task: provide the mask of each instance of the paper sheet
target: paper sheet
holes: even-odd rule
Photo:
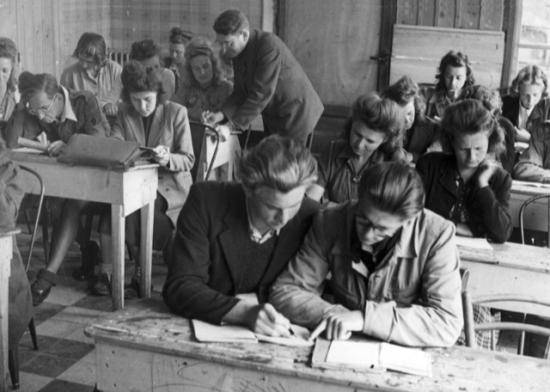
[[[374,342],[340,341],[332,341],[325,361],[330,364],[339,364],[355,368],[364,369],[375,368],[380,366],[379,358],[380,344],[379,342]]]
[[[389,369],[406,373],[432,377],[431,355],[418,349],[404,347],[387,343],[382,343],[380,354],[380,365]]]
[[[455,236],[457,245],[461,247],[479,250],[493,251],[493,248],[485,238],[476,238],[461,236]]]
[[[195,337],[199,342],[258,342],[254,333],[245,327],[229,325],[222,325],[222,326],[210,324],[199,320],[195,319],[191,320]]]

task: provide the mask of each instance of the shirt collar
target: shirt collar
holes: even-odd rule
[[[77,119],[72,106],[68,90],[63,86],[60,86],[63,92],[64,98],[64,109],[61,115],[60,123],[61,122],[65,122],[63,121],[70,120],[76,122],[77,122]]]
[[[245,199],[246,209],[248,222],[249,234],[250,239],[254,242],[258,244],[263,244],[274,236],[278,236],[280,232],[280,229],[276,230],[272,229],[264,233],[262,233],[253,225],[250,212],[248,203],[248,199]]]

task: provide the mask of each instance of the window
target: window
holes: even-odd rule
[[[518,70],[529,64],[533,64],[541,66],[549,76],[550,74],[550,25],[548,22],[550,19],[550,0],[523,0],[521,24],[521,29],[518,47]]]

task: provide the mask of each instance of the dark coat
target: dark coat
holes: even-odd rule
[[[187,200],[179,216],[176,236],[167,278],[163,291],[163,296],[166,303],[174,313],[191,318],[197,318],[219,325],[224,315],[239,301],[233,296],[242,293],[241,285],[249,266],[255,260],[243,260],[241,250],[250,241],[244,191],[240,184],[228,183],[200,182],[192,186]],[[268,266],[255,290],[261,302],[266,300],[270,286],[299,248],[304,237],[311,224],[313,215],[318,209],[318,204],[306,198],[296,216],[281,229]]]
[[[540,100],[531,113],[527,122],[526,129],[530,132],[548,120],[550,116],[550,98],[545,98]],[[518,95],[510,95],[502,98],[503,105],[502,106],[502,115],[510,120],[516,128],[518,125],[518,121],[520,105],[520,99]]]
[[[94,95],[88,91],[72,91],[68,90],[69,99],[77,121],[67,119],[60,123],[56,123],[48,124],[40,121],[36,116],[29,114],[22,104],[19,104],[11,119],[6,127],[4,137],[9,148],[17,147],[19,136],[32,139],[37,137],[41,132],[45,132],[49,141],[63,140],[66,144],[70,137],[76,133],[81,133],[98,136],[109,136],[111,132],[109,124]]]
[[[510,236],[512,229],[512,222],[509,210],[510,191],[512,183],[510,174],[500,167],[493,175],[489,181],[489,187],[476,188],[466,196],[466,208],[472,221],[466,223],[475,236],[486,236],[495,242],[505,242]],[[424,184],[426,195],[425,207],[448,219],[452,208],[458,199],[458,189],[455,180],[457,173],[456,161],[454,156],[442,153],[429,153],[420,158],[416,164],[416,168],[420,175]],[[473,177],[470,181],[477,181]]]
[[[274,133],[304,141],[313,130],[323,111],[324,107],[319,97],[301,66],[281,39],[271,33],[251,29],[249,40],[243,51],[233,60],[234,76],[234,90],[224,106],[223,112],[238,128],[247,129],[249,125],[258,115],[262,115],[266,133],[270,134]]]
[[[16,346],[24,333],[33,314],[32,301],[29,282],[16,244],[14,242],[13,255],[11,262],[11,273],[9,279],[9,297],[8,320],[9,336],[8,340],[10,348]],[[18,211],[24,192],[20,184],[19,175],[19,168],[8,158],[4,144],[0,140],[0,232],[10,231],[14,229]]]

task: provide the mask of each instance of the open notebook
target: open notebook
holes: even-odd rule
[[[195,338],[200,342],[226,342],[241,343],[245,342],[254,343],[260,341],[295,347],[312,346],[313,342],[308,341],[309,331],[305,328],[299,326],[293,325],[291,327],[293,335],[288,338],[280,337],[273,337],[254,333],[250,330],[244,327],[231,325],[216,325],[207,323],[199,320],[193,319],[191,321]]]
[[[317,339],[312,359],[312,366],[329,369],[340,369],[347,368],[359,370],[380,370],[387,369],[412,374],[424,376],[432,376],[432,362],[430,354],[419,349],[412,348],[408,348],[384,342],[364,340],[330,341],[322,339]]]

